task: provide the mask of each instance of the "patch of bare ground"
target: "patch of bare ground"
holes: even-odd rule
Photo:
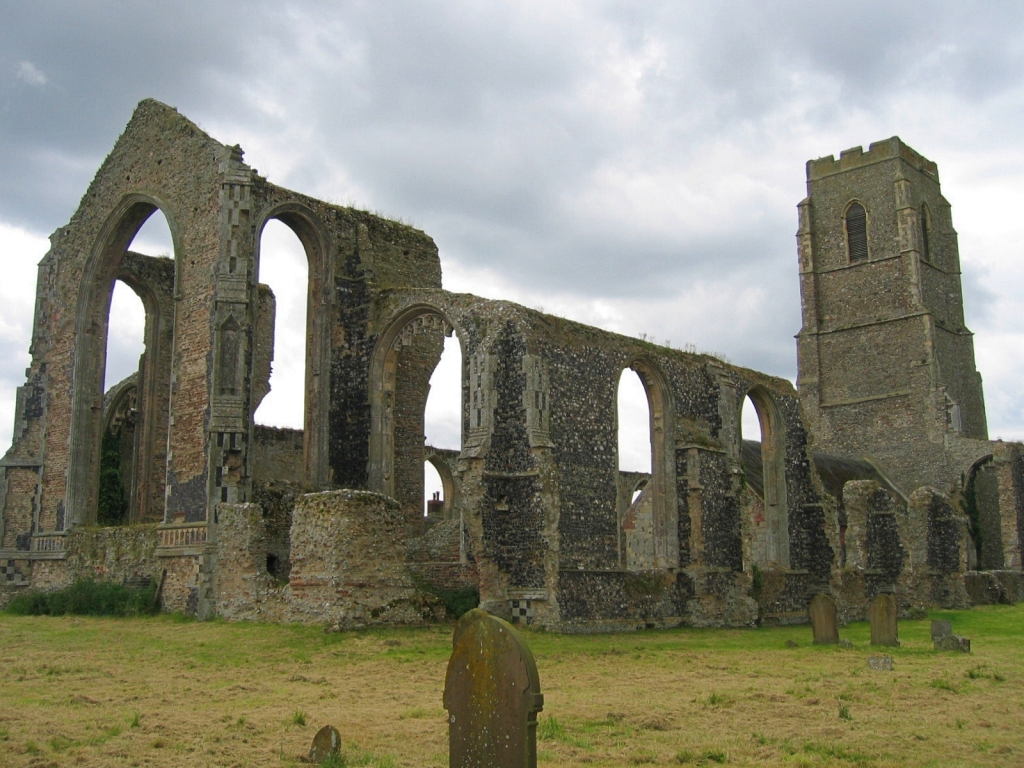
[[[854,648],[811,646],[809,626],[748,630],[673,630],[620,635],[572,636],[526,633],[538,664],[546,704],[538,725],[540,766],[729,765],[858,766],[1018,766],[1024,764],[1024,644],[1020,637],[1024,608],[1001,606],[935,615],[953,619],[956,632],[972,637],[971,655],[933,652],[927,621],[900,622],[901,647],[885,651],[895,658],[892,673],[869,670],[868,627],[858,623],[842,629]],[[0,616],[0,767],[12,766],[275,766],[300,764],[318,727],[331,723],[343,734],[347,766],[446,766],[447,726],[441,701],[452,626],[326,634],[316,628],[186,621],[169,616],[133,620]]]

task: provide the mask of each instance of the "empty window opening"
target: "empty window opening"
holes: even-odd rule
[[[868,258],[867,222],[865,208],[859,203],[854,201],[847,209],[845,219],[849,259],[851,263],[863,261]]]
[[[165,216],[158,208],[143,224],[136,234],[127,250],[144,255],[155,257],[172,258],[174,251],[172,236]]]
[[[969,472],[964,492],[964,505],[969,524],[969,535],[968,568],[972,570],[1001,570],[1004,566],[1004,559],[998,473],[990,455],[974,465]]]
[[[920,219],[922,241],[921,244],[921,257],[927,261],[931,262],[931,249],[930,244],[932,223],[929,209],[927,205],[923,203],[921,209],[921,221]]]
[[[101,438],[98,493],[97,522],[101,525],[122,525],[129,522],[135,469],[135,430],[137,417],[135,387],[144,351],[145,310],[140,299],[131,288],[117,279],[112,290],[109,314],[104,376],[104,430]],[[121,390],[126,390],[126,396],[116,397]]]
[[[752,536],[751,541],[751,554],[754,564],[761,566],[789,567],[789,539],[785,479],[785,456],[784,443],[771,400],[766,392],[755,390],[744,398],[740,421],[741,443],[741,462],[747,487],[755,496],[750,506]]]
[[[627,368],[622,373],[619,380],[617,399],[618,429],[618,470],[625,471],[651,473],[652,461],[651,411],[647,391],[639,375],[634,370]]]
[[[455,332],[444,338],[441,357],[430,377],[428,394],[424,411],[424,435],[425,445],[435,449],[461,450],[463,407],[463,365],[461,347]],[[450,487],[447,494],[442,478],[434,464],[429,460],[424,462],[424,515],[445,517],[451,506]]]
[[[454,333],[444,339],[444,345],[441,357],[430,378],[428,395],[424,412],[424,431],[426,444],[435,448],[456,449],[461,448],[462,386],[462,355],[458,339]]]
[[[424,462],[424,486],[425,492],[424,515],[429,518],[440,519],[444,514],[445,497],[444,492],[444,485],[440,475],[430,460]]]
[[[259,254],[259,283],[269,287],[271,294],[261,289],[260,304],[265,313],[258,318],[254,355],[257,368],[254,372],[254,400],[265,392],[254,414],[255,423],[264,425],[302,430],[304,426],[306,395],[307,308],[309,288],[307,255],[302,243],[289,226],[277,220],[269,220],[261,233]],[[263,377],[267,375],[266,364],[269,360],[269,376],[264,383]]]
[[[143,303],[136,293],[120,280],[116,280],[112,291],[108,324],[107,345],[103,387],[106,392],[129,376],[136,374],[139,369],[140,359],[145,349],[144,331],[146,318]]]

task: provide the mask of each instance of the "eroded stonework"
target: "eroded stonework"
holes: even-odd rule
[[[439,595],[476,587],[483,607],[507,618],[563,631],[807,621],[809,598],[822,592],[835,598],[841,618],[861,618],[875,595],[892,593],[900,609],[1020,599],[1024,485],[1024,446],[987,441],[982,391],[963,317],[955,234],[934,165],[895,139],[810,163],[798,237],[804,326],[799,337],[799,392],[787,381],[715,359],[603,331],[514,304],[443,291],[438,250],[426,233],[364,212],[335,206],[274,186],[244,163],[241,148],[219,144],[170,107],[144,100],[67,225],[56,232],[40,265],[30,367],[18,395],[14,443],[0,463],[0,603],[27,587],[55,588],[85,576],[123,581],[157,580],[165,608],[203,616],[356,625],[433,621],[442,611]],[[254,425],[253,413],[269,390],[276,308],[274,294],[258,280],[260,233],[271,218],[295,230],[310,261],[304,429],[282,430]],[[146,309],[145,352],[134,378],[102,392],[109,296],[117,278],[138,292]],[[431,375],[451,334],[457,336],[463,358],[461,450],[443,451],[424,446],[423,417]],[[650,405],[652,471],[641,475],[618,469],[616,394],[620,375],[627,367],[641,377]],[[156,259],[125,252],[140,226],[159,207],[175,241],[173,258]],[[446,491],[424,518],[423,461],[437,467]],[[748,396],[759,413],[762,443],[742,440],[739,413]]]

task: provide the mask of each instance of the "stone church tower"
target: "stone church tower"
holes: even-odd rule
[[[937,166],[895,137],[872,144],[866,152],[859,147],[807,163],[808,197],[799,204],[799,252],[803,326],[798,336],[798,384],[805,417],[818,451],[871,458],[899,487],[908,490],[927,484],[942,490],[960,481],[988,437],[981,378],[975,367],[973,338],[964,321],[957,237],[952,225],[950,205],[941,195]]]

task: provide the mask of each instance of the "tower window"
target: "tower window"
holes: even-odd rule
[[[930,212],[926,204],[922,204],[921,215],[921,224],[922,242],[921,255],[927,261],[931,262],[930,243],[930,237],[931,221]]]
[[[863,261],[868,258],[867,229],[866,214],[864,207],[860,203],[854,202],[848,207],[845,219],[849,259],[851,263]]]

